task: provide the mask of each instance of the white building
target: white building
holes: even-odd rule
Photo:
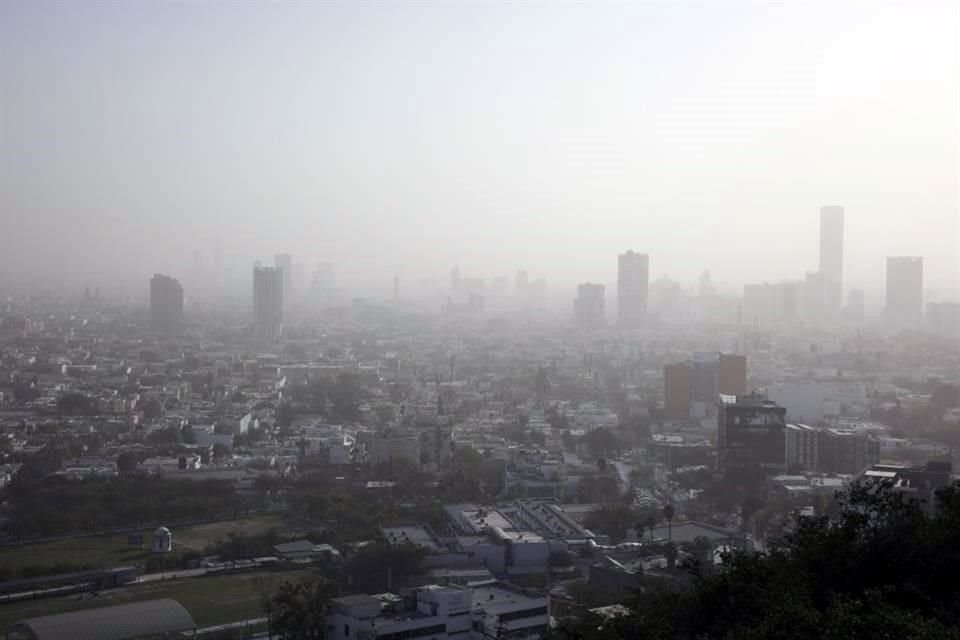
[[[512,638],[539,638],[546,632],[548,620],[547,601],[545,597],[529,596],[518,590],[496,585],[475,588],[430,585],[415,589],[413,598],[406,600],[393,594],[370,595],[354,595],[334,599],[327,620],[328,636],[329,640],[404,640],[418,638],[433,640],[446,640],[450,639],[477,640],[505,636],[508,632]]]
[[[809,382],[782,382],[771,385],[767,390],[767,397],[787,409],[786,418],[791,422],[798,422],[815,425],[829,418],[861,415],[867,411],[867,398],[865,385],[859,383],[838,381],[827,381],[821,382],[811,381]]]

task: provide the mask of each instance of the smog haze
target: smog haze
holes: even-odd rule
[[[337,264],[338,277],[357,291],[387,295],[393,275],[444,280],[453,265],[476,277],[510,276],[521,267],[562,286],[616,280],[616,254],[631,249],[649,254],[652,280],[665,274],[690,287],[705,268],[719,285],[735,292],[745,282],[783,280],[816,268],[820,206],[843,205],[846,213],[845,277],[848,284],[879,292],[888,255],[924,255],[926,285],[944,299],[957,296],[960,275],[960,217],[958,213],[958,8],[954,3],[455,3],[75,3],[7,2],[0,6],[0,190],[2,277],[143,293],[145,278],[157,271],[184,278],[193,260],[219,261],[248,289],[250,264],[291,252],[309,273],[320,260]]]

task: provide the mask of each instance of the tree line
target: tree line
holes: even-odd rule
[[[646,589],[627,601],[627,614],[609,619],[593,614],[564,622],[557,634],[567,640],[619,639],[644,640],[854,640],[858,639],[945,640],[960,638],[960,588],[955,577],[960,574],[960,491],[956,486],[939,491],[935,515],[926,516],[919,503],[890,488],[855,486],[839,497],[835,516],[797,518],[793,530],[765,553],[732,552],[718,571],[707,571],[695,561],[687,566],[694,583],[686,588],[648,578]]]

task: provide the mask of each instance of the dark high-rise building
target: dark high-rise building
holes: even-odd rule
[[[577,326],[584,329],[602,328],[605,324],[605,286],[601,284],[584,283],[578,286],[578,293],[574,303],[574,315]]]
[[[292,301],[293,277],[293,259],[291,254],[285,253],[281,254],[275,254],[274,261],[275,268],[282,270],[282,277],[283,297],[284,303],[289,305]]]
[[[279,268],[259,267],[253,267],[253,298],[254,332],[257,337],[270,340],[280,337],[283,327],[283,270]]]
[[[752,394],[738,397],[724,396],[719,404],[718,417],[718,452],[720,469],[730,477],[753,479],[768,473],[780,473],[786,469],[786,456],[785,421],[786,409],[761,396]]]
[[[919,328],[922,320],[923,276],[923,257],[898,256],[887,258],[886,273],[886,303],[885,312],[887,323],[891,328],[900,329],[912,329]]]
[[[618,256],[618,279],[617,286],[618,324],[623,328],[629,329],[641,327],[646,319],[648,302],[649,282],[649,255],[636,253],[631,250]]]
[[[178,333],[183,327],[183,290],[179,282],[174,278],[160,274],[156,274],[151,278],[150,287],[150,300],[151,326],[152,330],[160,333],[171,334]]]
[[[841,310],[843,297],[843,255],[844,233],[844,208],[840,206],[823,206],[820,213],[820,231],[819,272],[823,280],[823,292],[824,310],[830,318],[837,316]]]

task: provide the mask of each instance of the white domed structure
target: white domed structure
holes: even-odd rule
[[[167,527],[158,527],[153,533],[153,538],[152,549],[154,553],[168,553],[172,551],[172,533]]]

